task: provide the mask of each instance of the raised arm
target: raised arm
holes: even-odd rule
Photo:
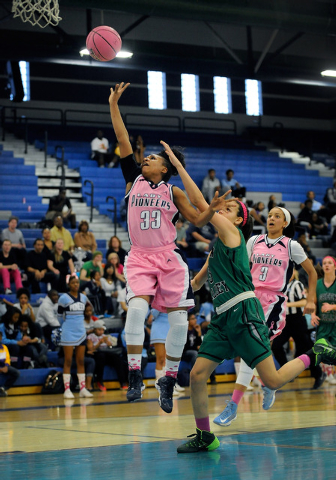
[[[128,133],[121,116],[118,104],[119,99],[124,91],[127,89],[130,84],[128,83],[124,84],[123,82],[120,84],[116,84],[115,89],[111,88],[110,91],[109,101],[111,118],[115,134],[119,144],[120,152],[120,157],[123,158],[133,153],[132,146],[130,142]]]

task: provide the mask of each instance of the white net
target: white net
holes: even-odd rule
[[[62,18],[59,15],[59,7],[58,0],[13,0],[12,12],[14,13],[14,17],[20,17],[23,22],[29,22],[33,25],[39,25],[42,29],[49,25],[56,26]]]

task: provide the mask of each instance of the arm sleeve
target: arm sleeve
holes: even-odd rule
[[[126,183],[133,182],[141,173],[141,169],[137,164],[132,153],[130,155],[121,159],[120,160],[121,169]]]

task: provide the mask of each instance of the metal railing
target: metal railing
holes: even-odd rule
[[[108,203],[108,200],[111,199],[113,200],[114,205],[113,209],[107,209],[108,212],[112,212],[114,213],[114,217],[113,221],[114,225],[114,236],[117,236],[117,201],[115,197],[111,196],[107,196],[106,199],[106,203]]]
[[[231,119],[218,118],[214,118],[198,117],[195,116],[191,117],[184,117],[182,121],[182,127],[183,131],[193,130],[200,129],[209,131],[210,130],[220,132],[222,133],[227,132],[236,135],[237,133],[237,124],[235,120]],[[213,126],[206,126],[205,127],[203,123],[200,127],[199,123],[206,121],[216,124],[218,124],[218,128]],[[191,123],[191,121],[198,124],[191,125],[187,125],[188,121]],[[219,126],[219,122],[229,126],[225,127]]]
[[[65,172],[64,152],[64,148],[62,145],[58,145],[56,146],[55,147],[55,159],[57,160],[61,160],[61,162],[56,168],[56,170],[57,172],[60,167],[61,169],[61,183],[60,187],[63,188],[65,188],[65,177],[66,179]],[[61,157],[58,157],[57,155],[59,148],[61,151]]]
[[[84,187],[88,184],[92,185],[91,186],[91,191],[89,192],[84,192],[84,195],[88,195],[90,198],[90,222],[92,222],[93,216],[93,212],[94,204],[93,206],[94,200],[94,184],[90,179],[89,181],[88,179],[84,181]]]

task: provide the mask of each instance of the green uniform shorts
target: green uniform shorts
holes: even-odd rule
[[[212,319],[207,332],[199,349],[198,355],[218,363],[240,356],[252,369],[259,363],[271,355],[271,347],[269,337],[269,331],[265,321],[262,306],[257,298],[249,298],[237,304],[227,311],[219,315],[215,315]]]
[[[317,327],[316,340],[318,340],[322,338],[324,338],[329,341],[332,345],[336,346],[336,323],[334,322],[320,322],[319,326]]]

